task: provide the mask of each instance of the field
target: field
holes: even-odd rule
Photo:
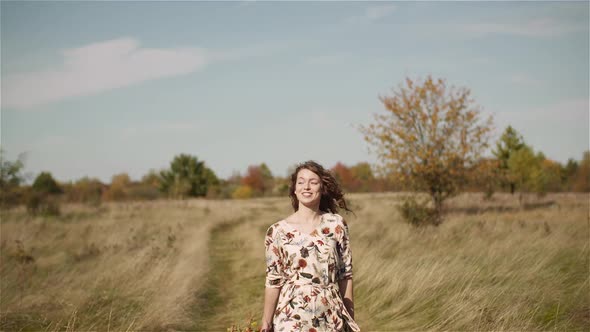
[[[61,217],[31,218],[22,208],[3,212],[1,221],[0,286],[0,331],[124,331],[139,330],[162,331],[224,331],[233,324],[245,324],[250,316],[260,323],[264,290],[264,235],[268,226],[291,213],[289,198],[266,198],[246,200],[200,200],[112,203],[95,206],[63,205]],[[521,205],[516,195],[498,194],[489,202],[480,194],[464,194],[449,201],[447,218],[441,226],[419,229],[405,224],[396,209],[403,194],[352,194],[347,196],[356,215],[342,213],[349,224],[353,256],[356,320],[364,331],[451,330],[590,330],[590,255],[589,194],[551,194],[543,198],[528,195]]]

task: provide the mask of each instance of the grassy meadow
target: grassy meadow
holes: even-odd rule
[[[0,227],[0,331],[224,331],[233,324],[245,324],[250,317],[261,323],[264,288],[264,235],[268,226],[291,213],[289,198],[263,198],[247,200],[200,200],[112,203],[95,206],[63,205],[61,217],[29,217],[23,208],[3,212]],[[356,320],[364,331],[450,330],[590,330],[590,253],[589,194],[551,194],[543,198],[528,195],[520,205],[517,195],[496,194],[492,200],[484,200],[482,194],[464,194],[449,201],[447,218],[441,226],[418,229],[404,223],[396,209],[403,193],[351,194],[347,196],[356,215],[342,213],[349,223],[353,256]]]

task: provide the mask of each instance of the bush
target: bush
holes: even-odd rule
[[[136,200],[155,200],[161,197],[160,191],[152,186],[143,184],[139,184],[129,188],[127,194],[129,199]]]
[[[405,221],[412,225],[417,227],[431,225],[437,225],[441,223],[439,221],[440,217],[437,213],[435,209],[428,206],[428,200],[418,201],[415,196],[407,196],[402,199],[402,204],[397,208]]]
[[[232,194],[232,198],[237,199],[247,199],[252,198],[253,194],[253,191],[251,187],[246,185],[242,185],[235,189],[235,190]]]
[[[27,210],[29,214],[35,216],[39,215],[44,216],[60,216],[60,209],[59,204],[56,198],[49,195],[36,192],[31,192],[28,197],[26,203]]]

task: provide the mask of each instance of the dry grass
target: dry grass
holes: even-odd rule
[[[111,204],[96,208],[73,205],[64,207],[60,218],[30,219],[22,209],[3,214],[1,227],[0,284],[0,330],[117,330],[198,330],[221,331],[235,323],[245,323],[249,317],[261,318],[264,281],[263,239],[267,226],[291,213],[288,199],[267,198],[242,201],[209,201],[201,200]],[[434,330],[590,330],[590,307],[588,195],[560,194],[543,198],[525,197],[521,205],[517,197],[498,195],[491,201],[484,201],[481,194],[465,194],[450,201],[448,219],[438,228],[415,229],[401,220],[396,208],[401,194],[355,194],[350,197],[356,216],[345,214],[350,226],[355,276],[355,303],[359,325],[367,331]],[[16,240],[23,242],[19,252]]]

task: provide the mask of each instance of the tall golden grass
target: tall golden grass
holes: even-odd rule
[[[261,319],[264,288],[264,233],[269,225],[291,213],[289,198],[265,198],[246,200],[202,200],[112,203],[96,207],[69,205],[63,207],[61,217],[32,218],[22,209],[3,212],[0,227],[0,330],[10,331],[101,330],[109,331],[148,330],[223,331],[235,324],[245,325],[251,317]],[[416,228],[404,223],[396,209],[403,194],[351,194],[349,198],[356,215],[342,214],[349,222],[353,255],[356,319],[364,331],[439,330],[590,330],[590,255],[589,196],[585,194],[552,194],[541,199],[528,195],[521,203],[516,196],[501,194],[488,201],[480,194],[466,194],[449,201],[446,221],[440,227]]]

